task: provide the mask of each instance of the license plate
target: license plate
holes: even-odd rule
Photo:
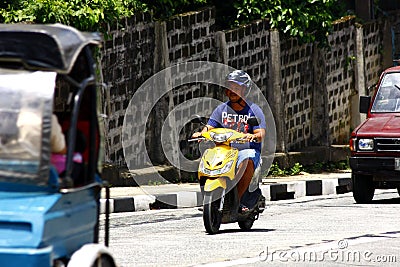
[[[400,158],[395,158],[395,170],[400,170]]]

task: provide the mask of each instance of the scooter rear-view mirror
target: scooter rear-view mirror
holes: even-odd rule
[[[192,119],[191,120],[192,123],[199,123],[203,125],[206,125],[204,121],[207,119],[204,117],[202,117],[198,115],[194,115]]]
[[[260,123],[259,119],[256,117],[249,117],[247,121],[247,124],[251,126],[258,126]]]

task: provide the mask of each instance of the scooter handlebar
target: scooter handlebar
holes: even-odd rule
[[[186,140],[189,142],[192,142],[206,140],[206,138],[202,137],[198,137],[200,138],[194,138]]]
[[[235,141],[231,141],[231,143],[246,143],[250,142],[255,143],[259,143],[259,141],[248,141],[244,139],[236,139]],[[188,139],[187,142],[193,142],[207,140],[207,139],[203,137],[198,137],[200,138],[196,138]]]
[[[259,143],[259,141],[258,140],[248,141],[242,138],[238,139],[237,139],[234,141],[232,142],[243,143]]]

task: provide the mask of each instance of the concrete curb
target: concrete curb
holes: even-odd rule
[[[327,179],[320,179],[301,181],[292,181],[266,184],[262,184],[260,187],[267,201],[275,201],[298,198],[306,196],[313,196],[335,194],[341,194],[351,192],[351,178],[331,178]],[[142,211],[154,209],[172,209],[196,207],[202,205],[202,196],[200,192],[188,192],[184,191],[175,193],[148,195],[139,195],[131,197],[120,197],[110,199],[110,213]],[[105,214],[106,199],[100,199],[100,212]]]

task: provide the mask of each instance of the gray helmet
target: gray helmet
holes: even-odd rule
[[[233,71],[226,76],[226,81],[234,82],[235,83],[240,85],[241,86],[245,86],[247,90],[251,88],[251,79],[249,75],[244,71],[242,70],[236,70],[234,71]]]

